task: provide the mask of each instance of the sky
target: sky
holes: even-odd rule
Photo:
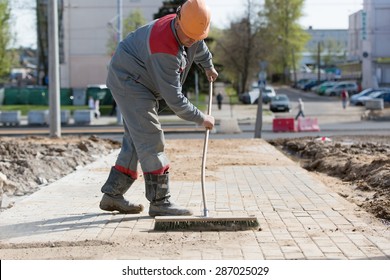
[[[311,26],[315,29],[348,29],[348,21],[349,15],[355,13],[363,8],[363,0],[305,0],[304,9],[303,11],[304,15],[300,21],[301,25],[306,29]],[[208,3],[212,11],[212,23],[220,27],[224,27],[228,26],[231,19],[240,18],[244,13],[247,0],[209,0]],[[258,0],[259,3],[264,1]]]
[[[362,9],[363,5],[363,0],[305,0],[304,9],[304,15],[300,21],[301,26],[306,29],[310,26],[314,29],[348,29],[348,16]],[[12,9],[12,31],[16,33],[16,39],[13,45],[17,47],[19,46],[35,48],[36,44],[35,17],[35,10],[31,8],[32,4],[32,0],[11,0],[11,8],[13,4],[16,9]],[[228,27],[231,20],[239,18],[243,16],[245,11],[245,5],[248,0],[206,0],[207,4],[209,5],[212,12],[212,24],[220,28]],[[258,2],[263,2],[262,0]]]

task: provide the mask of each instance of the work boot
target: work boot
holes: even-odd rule
[[[125,199],[123,195],[130,187],[134,183],[134,179],[112,167],[108,178],[106,182],[101,189],[104,194],[100,202],[100,209],[107,211],[117,211],[123,214],[137,214],[143,211],[144,206],[140,204],[134,204]]]
[[[169,182],[169,174],[167,173],[162,175],[146,174],[145,175],[146,198],[150,201],[149,214],[151,217],[160,216],[189,216],[193,213],[189,210],[176,205],[170,201]]]

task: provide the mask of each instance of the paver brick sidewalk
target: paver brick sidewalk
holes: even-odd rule
[[[277,159],[288,159],[268,143],[264,142],[254,156],[266,156],[274,159],[261,166],[232,166],[222,167],[212,174],[217,180],[207,183],[207,195],[211,216],[256,215],[261,225],[261,230],[240,232],[167,233],[153,232],[153,219],[147,216],[147,212],[136,215],[127,215],[103,213],[98,207],[101,196],[100,187],[106,179],[110,168],[116,157],[116,152],[82,168],[18,202],[13,208],[0,213],[0,244],[10,244],[72,242],[91,240],[106,242],[126,243],[131,242],[132,250],[97,256],[97,258],[154,259],[174,258],[179,259],[388,259],[390,255],[390,236],[387,226],[369,224],[363,215],[358,216],[354,210],[355,206],[345,200],[292,161],[288,164],[280,165]],[[200,182],[172,181],[172,195],[177,203],[189,207],[199,216],[202,212]],[[141,177],[126,195],[129,199],[148,205],[144,195],[143,181]],[[182,241],[171,244],[175,249],[175,255],[164,256],[166,248],[165,243],[155,241],[164,239],[168,243],[178,237]],[[143,250],[147,243],[148,250]]]

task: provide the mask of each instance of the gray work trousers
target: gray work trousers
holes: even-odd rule
[[[116,161],[116,168],[125,173],[129,174],[133,179],[137,179],[137,166],[139,161],[143,172],[146,173],[162,174],[169,166],[169,161],[164,152],[164,147],[165,143],[164,134],[158,119],[158,103],[154,95],[145,87],[141,84],[130,79],[126,81],[126,89],[120,88],[110,88],[112,94],[123,117],[124,131],[121,150]]]

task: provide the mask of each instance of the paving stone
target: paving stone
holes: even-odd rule
[[[293,162],[286,166],[279,166],[276,160],[270,160],[267,164],[260,166],[222,166],[215,172],[209,171],[216,180],[209,183],[207,191],[208,207],[212,216],[221,217],[240,215],[244,216],[255,215],[260,223],[261,230],[241,232],[178,232],[174,233],[157,232],[153,230],[154,219],[148,216],[148,202],[145,197],[143,178],[138,179],[125,195],[129,200],[141,203],[146,206],[145,212],[135,215],[114,214],[101,211],[98,206],[101,197],[100,186],[104,183],[111,166],[117,156],[116,152],[80,169],[18,202],[14,207],[0,213],[0,242],[4,244],[41,243],[94,240],[127,244],[142,239],[144,243],[151,239],[159,241],[148,246],[157,248],[163,246],[162,238],[185,240],[179,247],[174,258],[192,260],[239,259],[252,260],[307,259],[388,259],[390,255],[390,239],[388,228],[384,225],[375,230],[359,213],[354,212],[354,206],[340,197]],[[202,215],[203,208],[200,181],[174,181],[172,185],[172,195],[177,203],[190,208],[197,215]],[[117,259],[166,259],[165,255],[148,252],[118,252]],[[284,158],[283,154],[267,143],[257,148],[271,159]],[[201,241],[211,241],[212,246],[203,246]],[[64,204],[64,197],[69,197]]]

